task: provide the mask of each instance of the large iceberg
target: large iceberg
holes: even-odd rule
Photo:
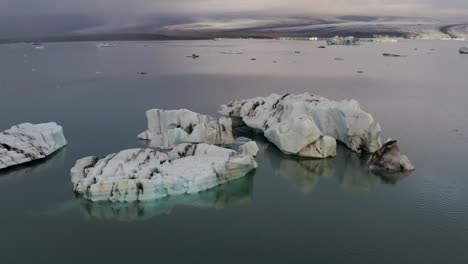
[[[152,109],[146,112],[148,123],[148,130],[140,134],[138,138],[145,140],[150,140],[150,147],[158,147],[164,149],[170,149],[179,144],[184,143],[203,143],[219,145],[233,144],[232,125],[232,121],[228,118],[215,119],[209,116],[196,113],[186,109],[174,110],[168,110]]]
[[[96,157],[88,157],[78,160],[71,170],[71,179],[74,191],[93,201],[119,201],[124,202],[153,200],[172,195],[191,194],[206,190],[242,177],[258,166],[253,156],[246,154],[240,154],[232,150],[208,144],[186,144],[177,146],[168,153],[159,152],[153,149],[131,149],[108,155],[102,158]]]
[[[221,105],[220,114],[230,117],[241,117],[247,126],[262,132],[269,141],[273,143],[286,154],[292,154],[304,157],[324,158],[336,155],[336,139],[343,143],[352,150],[359,153],[372,153],[381,148],[381,129],[379,124],[373,119],[372,115],[362,110],[357,100],[332,101],[322,97],[307,93],[296,95],[289,94],[283,95],[273,94],[267,97],[260,97],[242,100],[234,100],[225,105]]]
[[[62,127],[54,123],[32,124],[28,123],[24,123],[13,127],[0,133],[0,169],[6,168],[12,166],[21,164],[35,160],[42,159],[50,155],[61,148],[68,144],[64,136]]]

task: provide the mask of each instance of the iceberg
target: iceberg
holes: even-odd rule
[[[462,47],[461,49],[460,47],[459,53],[462,54],[468,54],[468,47]]]
[[[107,48],[118,47],[118,45],[117,44],[113,44],[105,42],[101,43],[97,43],[96,46],[96,47],[101,48]]]
[[[393,171],[398,172],[411,171],[415,169],[414,165],[410,161],[407,157],[401,153],[396,140],[388,140],[379,150],[372,155],[369,161],[369,166],[371,170],[376,170]]]
[[[351,36],[347,37],[342,37],[336,36],[327,40],[327,45],[358,45],[360,44],[360,40]]]
[[[13,127],[0,133],[0,169],[2,169],[36,160],[45,158],[68,144],[64,136],[62,127],[54,123],[32,124],[28,123],[24,123]]]
[[[178,145],[168,153],[159,152],[153,149],[129,149],[102,157],[88,157],[78,160],[71,170],[71,180],[75,193],[81,195],[86,199],[93,201],[100,201],[125,202],[154,200],[174,195],[193,194],[210,189],[233,180],[243,177],[256,168],[257,164],[253,156],[246,154],[241,154],[232,150],[208,144],[191,144],[187,143]]]
[[[165,149],[170,149],[179,144],[184,143],[204,143],[218,145],[228,145],[233,143],[234,139],[232,133],[232,121],[228,118],[215,119],[209,116],[196,113],[186,109],[174,110],[167,110],[153,109],[146,112],[148,123],[148,130],[138,135],[139,139],[150,140],[150,146]]]
[[[304,157],[323,158],[336,156],[336,140],[340,141],[354,151],[360,153],[373,153],[381,148],[381,129],[379,124],[373,119],[372,115],[362,110],[357,100],[332,101],[322,97],[307,93],[297,95],[289,94],[282,95],[274,94],[267,97],[260,97],[242,100],[234,100],[222,106],[219,113],[228,117],[241,117],[246,125],[263,133],[266,138],[285,153]]]
[[[407,56],[397,54],[387,53],[383,53],[383,56],[386,57],[405,57]]]

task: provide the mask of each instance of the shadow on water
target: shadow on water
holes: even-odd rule
[[[0,170],[0,184],[10,181],[20,180],[26,177],[33,175],[46,172],[52,168],[56,168],[60,167],[64,164],[66,156],[66,147],[57,151],[51,155],[43,159],[37,160],[14,166],[6,168],[7,169]]]

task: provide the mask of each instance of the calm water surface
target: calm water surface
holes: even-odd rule
[[[117,48],[97,48],[94,43],[65,43],[47,44],[45,50],[36,50],[29,44],[0,45],[0,131],[22,122],[57,122],[63,126],[70,145],[48,159],[0,172],[0,263],[127,263],[131,262],[172,263],[468,263],[468,104],[468,56],[458,55],[458,49],[465,43],[448,41],[403,41],[397,44],[367,44],[357,47],[331,47],[316,49],[322,42],[225,40],[221,41],[151,42],[121,42]],[[74,197],[71,188],[69,171],[77,159],[90,155],[104,155],[125,149],[144,146],[135,136],[146,128],[145,110],[152,108],[176,109],[185,108],[216,116],[219,105],[233,99],[267,95],[274,93],[314,93],[336,100],[354,98],[381,123],[385,137],[398,138],[401,149],[417,166],[416,172],[391,178],[370,173],[366,168],[366,157],[361,157],[340,146],[336,159],[305,160],[283,155],[263,138],[239,130],[238,135],[254,137],[261,149],[258,158],[259,168],[248,177],[197,195],[174,197],[152,203],[130,204],[91,203]],[[404,58],[383,58],[384,52],[408,55]],[[201,54],[199,59],[186,58],[193,53]],[[149,72],[144,77],[135,73],[142,71]]]

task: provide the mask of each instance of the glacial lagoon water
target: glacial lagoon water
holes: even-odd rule
[[[458,54],[458,49],[466,43],[454,41],[402,41],[398,43],[369,43],[355,47],[332,47],[317,49],[324,42],[260,40],[121,42],[115,48],[97,48],[95,43],[50,43],[41,51],[28,44],[0,45],[0,131],[22,122],[35,123],[53,121],[63,125],[69,145],[48,159],[9,169],[0,172],[0,263],[127,263],[131,262],[204,263],[463,263],[468,263],[468,56]],[[274,93],[314,93],[336,100],[354,98],[380,122],[385,137],[398,138],[401,149],[416,165],[417,171],[392,177],[371,174],[366,167],[366,159],[340,146],[336,159],[306,160],[284,155],[262,137],[239,130],[238,135],[252,137],[259,143],[258,169],[246,178],[197,195],[174,197],[149,203],[133,204],[90,203],[73,195],[68,172],[78,158],[90,155],[102,155],[145,145],[135,137],[146,128],[145,110],[152,108],[176,109],[185,108],[215,116],[219,105],[233,99],[267,95]],[[382,53],[408,55],[402,58],[383,57]],[[194,53],[201,55],[198,59],[186,58]]]

